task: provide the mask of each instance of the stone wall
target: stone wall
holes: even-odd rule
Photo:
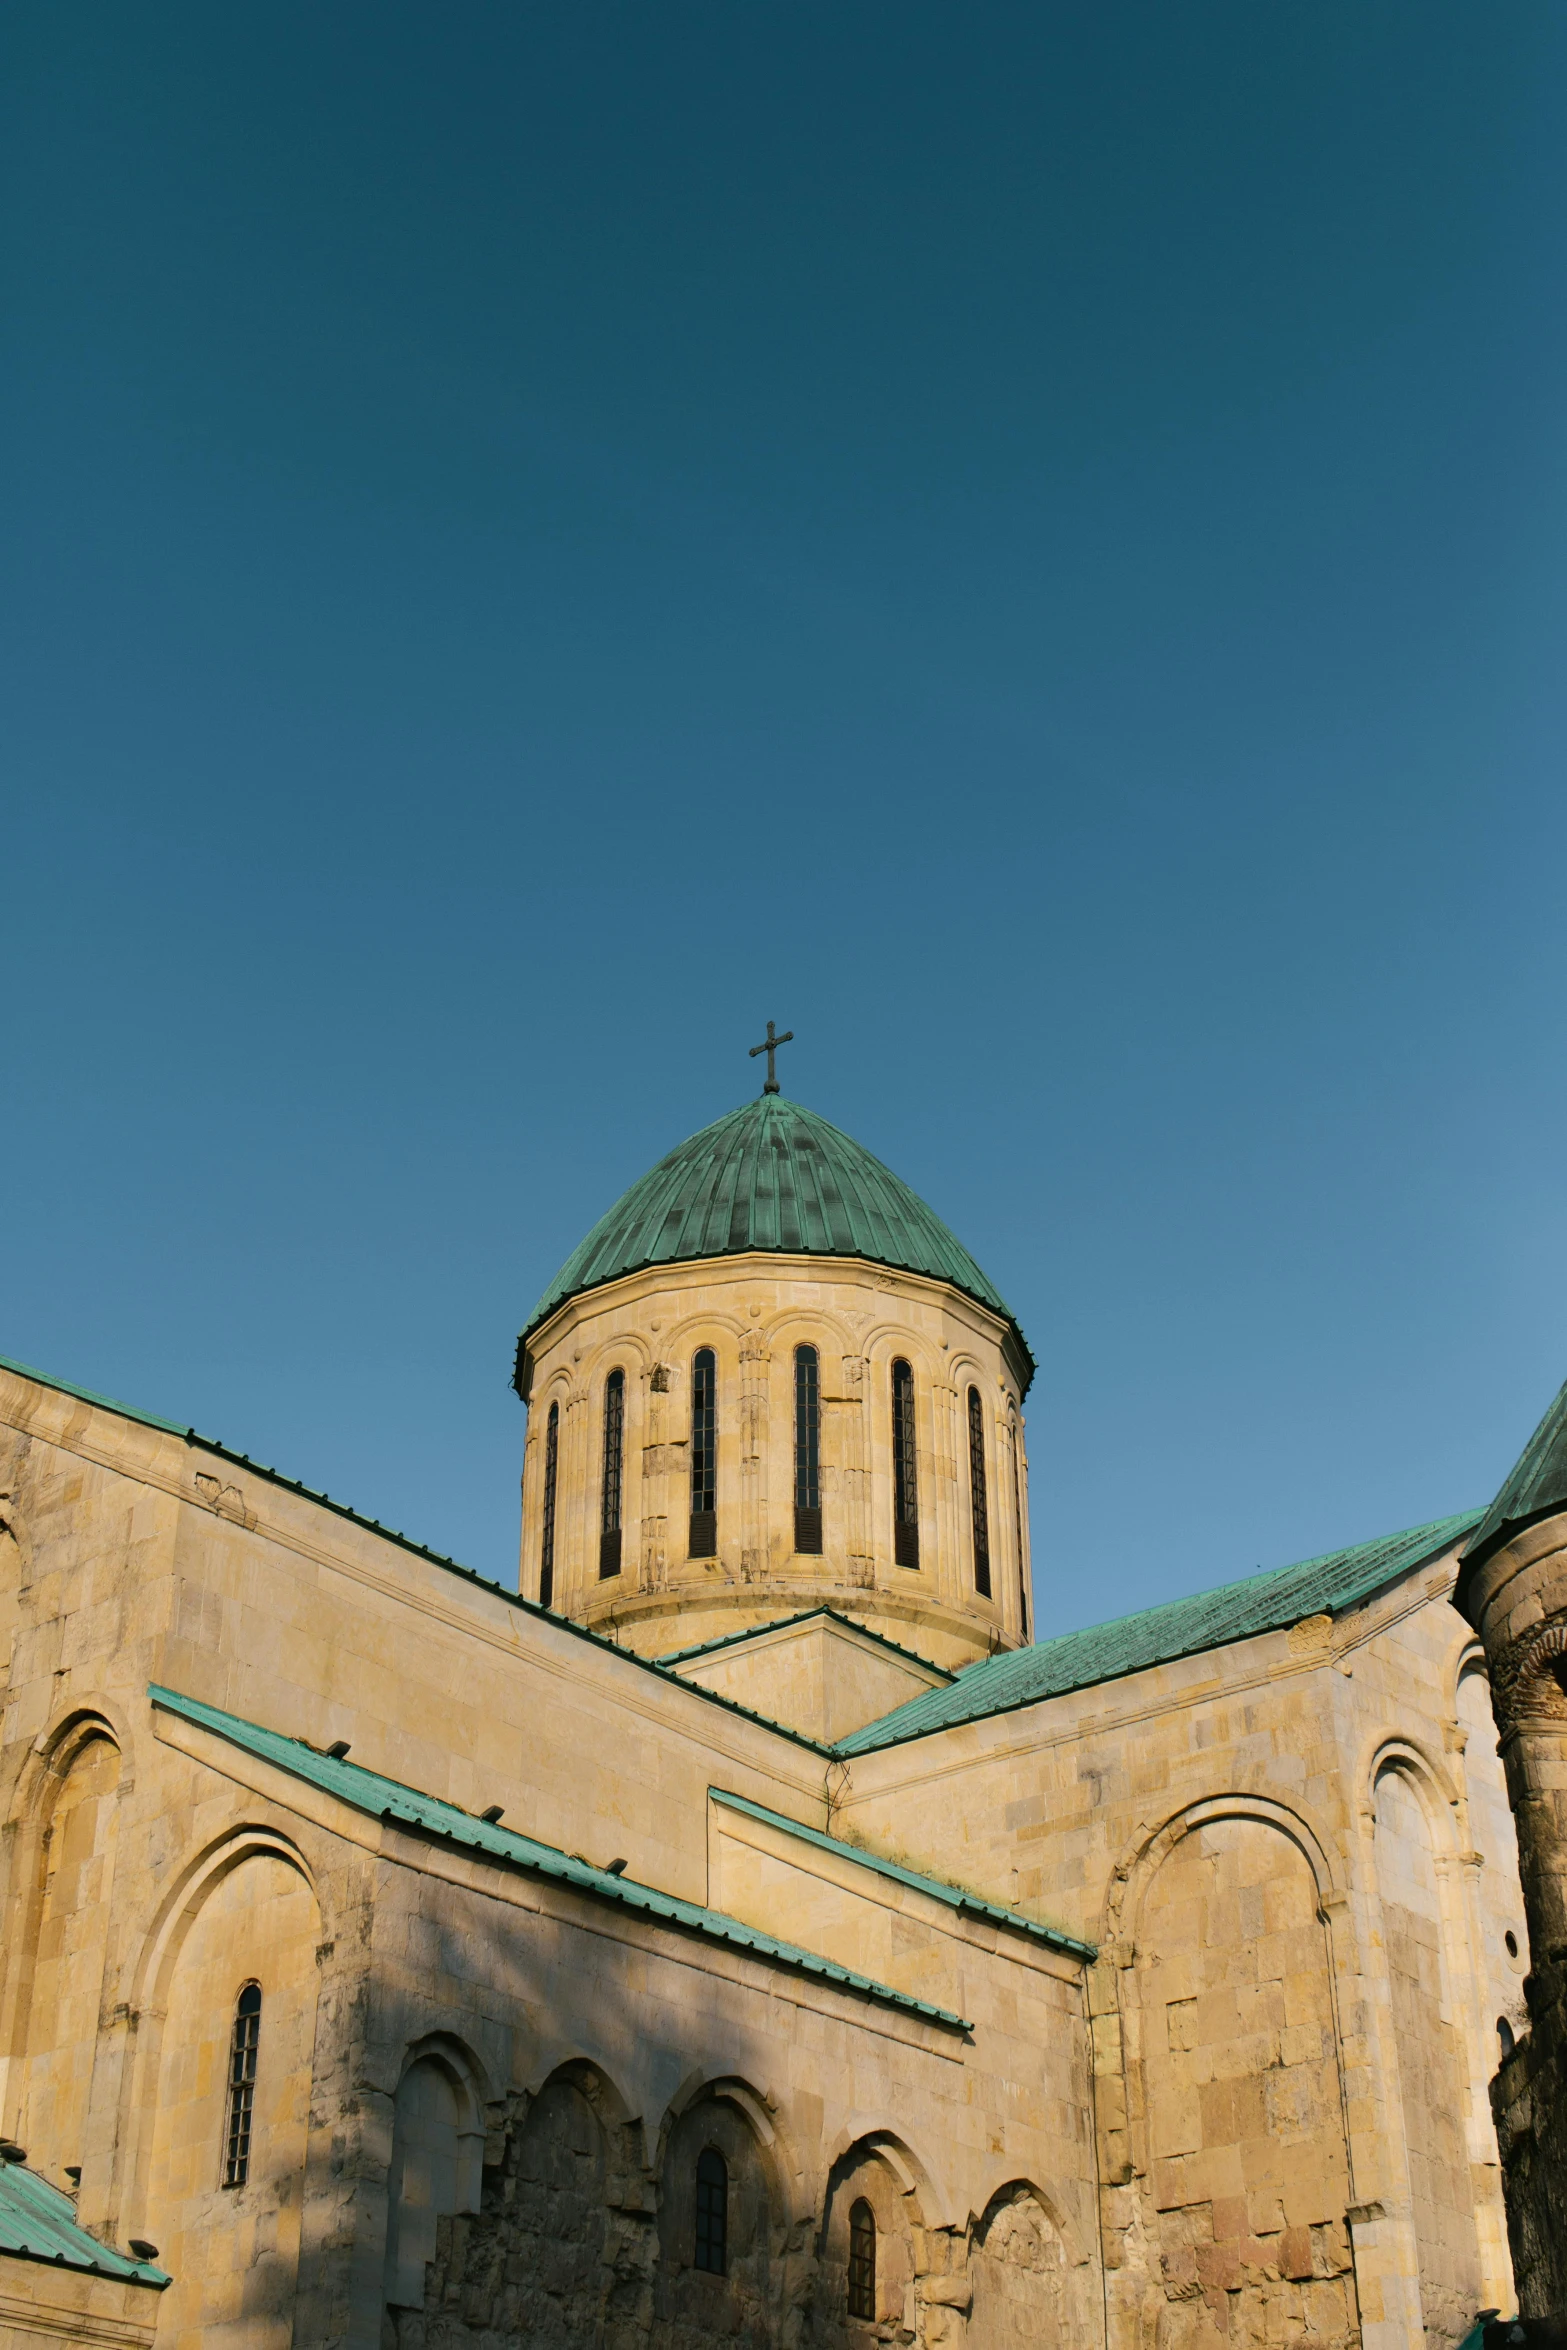
[[[1524,1987],[1528,2028],[1501,2064],[1490,2093],[1504,2165],[1509,2225],[1521,2311],[1525,2318],[1567,2320],[1567,1773],[1567,1513],[1547,1512],[1512,1530],[1467,1562],[1459,1594],[1465,1613],[1481,1632],[1490,1669],[1493,1702],[1518,1842],[1519,1867],[1528,1921],[1531,1971]]]
[[[1493,1742],[1474,1735],[1477,1646],[1450,1608],[1456,1558],[1437,1557],[1353,1609],[856,1758],[836,1816],[840,1832],[1067,1925],[1102,1949],[1090,1976],[1106,2286],[1113,2342],[1359,2338],[1372,2350],[1458,2343],[1481,2307],[1514,2307],[1498,2150],[1487,2098],[1501,2019],[1516,2015],[1527,1940],[1513,1834]]]

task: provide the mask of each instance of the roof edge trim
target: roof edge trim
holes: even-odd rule
[[[287,1771],[368,1816],[480,1856],[481,1860],[566,1885],[605,1902],[764,1959],[958,2032],[971,2033],[973,2025],[955,2012],[889,1986],[731,1916],[579,1860],[541,1840],[468,1815],[460,1807],[340,1757],[324,1755],[304,1741],[257,1725],[154,1682],[146,1690],[151,1703],[237,1746],[272,1767]]]

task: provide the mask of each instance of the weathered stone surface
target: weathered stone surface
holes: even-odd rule
[[[711,1694],[533,1611],[283,1484],[111,1410],[1,1371],[0,2122],[56,2180],[79,2166],[83,2223],[116,2242],[149,2237],[177,2271],[158,2339],[186,2350],[501,2350],[520,2343],[765,2350],[1020,2350],[1025,2340],[1113,2350],[1282,2342],[1451,2345],[1481,2306],[1513,2306],[1488,2087],[1501,2019],[1532,2026],[1497,2085],[1503,2145],[1537,2144],[1529,2068],[1554,2045],[1548,1953],[1522,2006],[1529,1950],[1505,1787],[1446,1558],[1427,1562],[1356,1609],[845,1760],[820,1735],[902,1665],[862,1637],[843,1679],[783,1640],[746,1643],[744,1677]],[[996,1598],[973,1596],[956,1397],[987,1336],[924,1292],[837,1267],[815,1299],[740,1268],[730,1334],[754,1534],[715,1575],[663,1552],[645,1618],[588,1586],[598,1493],[585,1466],[567,1515],[582,1577],[570,1605],[645,1650],[787,1612],[802,1592],[861,1592],[856,1621],[950,1662],[1021,1633],[997,1467]],[[522,1831],[968,2019],[966,2032],[368,1815],[148,1702],[157,1682],[479,1812],[496,1803]],[[838,1423],[825,1458],[860,1531],[800,1573],[773,1549],[785,1396],[774,1376],[814,1311]],[[927,1599],[886,1555],[884,1443],[848,1433],[895,1346],[929,1376]],[[639,1291],[655,1479],[679,1474],[682,1361],[716,1294],[659,1300]],[[252,2164],[242,2186],[222,2184],[236,1995],[252,1979],[264,1992]],[[1097,1942],[1095,1965],[868,1867],[869,1852]],[[696,2266],[695,2165],[708,2148],[724,2157],[731,2224],[724,2275]],[[1521,1788],[1547,1821],[1567,1787],[1529,1707]],[[874,2318],[849,2315],[850,2211],[875,2214]],[[714,1788],[836,1837],[828,1850],[709,1800]],[[601,1369],[635,1331],[626,1319],[591,1334]],[[674,1526],[676,1494],[648,1486],[638,1514]],[[719,1693],[806,1729],[792,1736],[715,1699]]]

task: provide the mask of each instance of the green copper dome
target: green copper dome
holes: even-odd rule
[[[567,1299],[650,1265],[682,1263],[755,1251],[861,1259],[945,1281],[998,1314],[1017,1336],[1025,1384],[1033,1371],[1032,1357],[1009,1307],[967,1251],[927,1205],[879,1160],[824,1119],[777,1094],[763,1094],[680,1144],[623,1195],[573,1252],[541,1298],[523,1331],[523,1343]]]

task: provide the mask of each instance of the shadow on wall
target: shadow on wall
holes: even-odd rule
[[[626,2003],[600,1984],[598,2049],[554,2058],[532,2035],[570,1997],[535,1940],[536,1919],[515,1936],[495,1933],[480,1960],[460,1919],[439,1925],[441,1942],[465,1942],[467,1971],[516,2000],[515,2049],[537,2052],[538,2087],[490,2093],[480,2051],[445,2031],[408,2038],[392,2109],[381,2350],[584,2350],[584,2345],[694,2350],[722,2341],[767,2350],[867,2350],[878,2341],[1014,2350],[1052,2339],[1062,2326],[1085,2344],[1098,2338],[1099,2290],[1086,2262],[1071,2268],[1045,2193],[1025,2180],[1007,2183],[978,2220],[953,2229],[935,2226],[917,2161],[891,2135],[859,2141],[832,2168],[821,2209],[807,2207],[808,2180],[820,2175],[821,2145],[792,2145],[784,2117],[753,2084],[778,2074],[777,2044],[738,2046],[731,2020],[693,2008],[691,2043],[652,2049]],[[705,2034],[743,2068],[716,2074],[693,2068]],[[820,2098],[800,2094],[793,2107],[820,2125]],[[505,2061],[498,2047],[485,2051],[497,2079]],[[663,2096],[651,2084],[683,2077],[682,2086]]]

